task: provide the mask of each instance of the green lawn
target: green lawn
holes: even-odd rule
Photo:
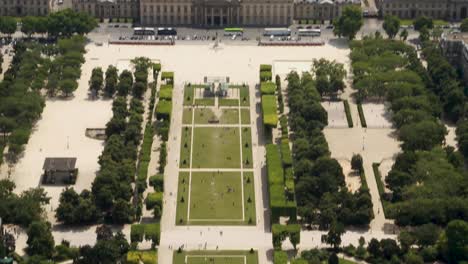
[[[196,220],[242,220],[243,216],[242,207],[242,181],[239,172],[192,172],[190,203],[190,222],[196,222]]]
[[[241,109],[241,120],[242,124],[250,124],[251,120],[250,122],[250,109]]]
[[[243,126],[242,131],[242,148],[243,164],[244,168],[252,168],[253,164],[252,151],[252,142],[251,129]]]
[[[245,220],[247,224],[255,225],[256,214],[255,199],[254,175],[253,172],[244,172],[244,178],[243,182],[244,188],[244,204]]]
[[[231,99],[223,98],[219,98],[218,104],[220,105],[218,106],[238,106],[239,104],[239,100],[237,99]]]
[[[186,106],[191,105],[193,104],[194,96],[194,86],[186,86],[184,89],[184,101],[183,105]]]
[[[195,99],[195,100],[194,104],[200,106],[214,106],[215,104],[215,98],[213,97],[211,98],[199,98]]]
[[[258,264],[258,254],[256,250],[252,254],[248,251],[191,251],[178,253],[175,250],[173,258],[173,264]]]
[[[189,168],[190,166],[190,162],[191,142],[191,128],[187,127],[183,127],[182,130],[181,144],[180,167],[183,168]]]
[[[176,224],[181,225],[256,225],[255,193],[254,180],[253,172],[245,172],[242,182],[240,172],[192,172],[190,195],[189,194],[189,172],[182,172],[179,174],[178,187],[178,198],[176,214]],[[190,202],[190,218],[187,223],[188,206]],[[241,184],[243,185],[244,191],[244,198],[242,201],[242,193]],[[242,202],[244,205],[244,221],[242,213]]]
[[[218,116],[214,113],[212,109],[208,108],[199,108],[195,109],[195,124],[209,124],[211,119],[212,120],[217,120],[221,124],[238,124],[239,122],[239,114],[237,109],[217,109],[217,111],[221,111],[220,116]]]
[[[183,111],[182,124],[191,124],[192,122],[192,108],[184,108]]]
[[[194,168],[240,168],[239,128],[225,127],[224,128],[218,127],[196,127],[194,131],[192,166]]]
[[[241,106],[250,106],[250,102],[249,89],[248,87],[240,87],[240,94]]]
[[[401,19],[400,21],[400,25],[404,26],[408,26],[413,25],[414,20],[410,19]],[[442,26],[449,25],[449,23],[448,21],[440,20],[433,20],[434,26]]]

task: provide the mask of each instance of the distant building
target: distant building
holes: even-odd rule
[[[13,16],[17,17],[26,16],[43,16],[49,13],[51,8],[49,0],[0,0],[0,16]]]
[[[72,0],[72,6],[74,11],[80,12],[84,12],[97,18],[106,19],[131,19],[138,20],[139,14],[139,0]]]
[[[421,16],[425,16],[437,19],[441,19],[453,21],[458,21],[468,17],[468,0],[375,0],[382,16],[391,15],[397,16],[403,19],[413,19]]]
[[[294,7],[294,20],[314,20],[318,21],[333,20],[340,16],[344,7],[350,5],[361,6],[361,0],[296,0]]]
[[[185,25],[205,27],[220,27],[238,25],[246,26],[275,25],[287,25],[291,23],[293,19],[293,0],[191,0],[178,0],[174,1],[162,0],[140,0],[140,16],[142,25]]]
[[[468,33],[452,33],[450,34],[443,35],[441,43],[441,47],[444,54],[452,65],[453,65],[459,69],[463,72],[463,78],[466,84],[468,81]]]

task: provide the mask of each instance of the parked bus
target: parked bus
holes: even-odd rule
[[[163,36],[173,36],[177,35],[177,33],[176,29],[172,28],[158,28],[157,33],[158,35]]]
[[[288,28],[266,28],[265,27],[263,36],[290,36],[291,34],[291,30]]]
[[[316,37],[321,36],[321,29],[299,29],[298,31],[298,35],[301,36],[309,36]]]
[[[224,31],[224,36],[235,36],[233,35],[239,36],[243,35],[244,30],[242,29],[244,28],[225,28]]]
[[[134,29],[133,27],[134,33],[134,35],[155,35],[155,29],[151,27],[135,27]]]

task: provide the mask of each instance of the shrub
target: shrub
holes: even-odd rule
[[[160,237],[160,224],[158,223],[153,223],[151,224],[146,224],[144,230],[145,228],[145,240],[151,240],[153,245],[159,245]]]
[[[362,104],[360,103],[358,103],[357,108],[358,106],[358,111],[360,120],[361,122],[361,126],[365,128],[367,127],[367,122],[366,124],[365,116],[363,111]]]
[[[273,263],[276,264],[287,264],[288,262],[288,256],[286,252],[280,251],[274,251],[274,258]]]
[[[278,118],[277,111],[276,96],[272,95],[263,95],[262,98],[262,103],[263,121],[265,126],[270,127],[275,127],[277,126]]]
[[[349,104],[348,100],[344,100],[343,103],[344,103],[344,107],[347,121],[349,129],[350,128],[354,127],[353,126],[353,122],[351,113]]]
[[[154,63],[153,66],[153,70],[159,72],[161,71],[161,67],[162,68],[160,63]]]
[[[164,189],[164,175],[160,174],[155,174],[157,175],[150,176],[149,181],[149,185],[153,187],[155,191],[160,192],[162,192]]]
[[[263,71],[271,72],[272,68],[272,65],[266,64],[261,64],[260,67],[260,72],[265,72]]]
[[[260,80],[261,82],[270,81],[272,80],[272,73],[269,71],[264,71],[260,72]]]
[[[271,95],[275,94],[276,86],[274,82],[269,81],[267,82],[262,82],[260,85],[261,94],[264,95]]]
[[[174,72],[162,72],[161,76],[161,80],[166,81],[167,84],[173,84],[174,82]]]
[[[131,226],[130,239],[131,237],[131,242],[142,242],[144,237],[145,229],[144,225],[140,224],[134,224]]]
[[[161,119],[170,120],[170,118],[172,110],[172,101],[160,100],[156,108],[156,115],[158,119]]]
[[[147,210],[151,210],[152,209],[156,206],[158,206],[162,208],[163,193],[161,192],[152,192],[147,195],[145,202]]]
[[[173,85],[161,85],[160,87],[159,96],[160,100],[166,100],[171,101],[172,99]]]
[[[289,144],[289,140],[287,138],[281,140],[281,150],[283,166],[285,167],[289,167],[292,166],[292,157],[290,148]]]

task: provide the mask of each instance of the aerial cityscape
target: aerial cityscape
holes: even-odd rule
[[[429,263],[468,264],[468,0],[0,0],[0,264],[365,264],[420,264]]]

